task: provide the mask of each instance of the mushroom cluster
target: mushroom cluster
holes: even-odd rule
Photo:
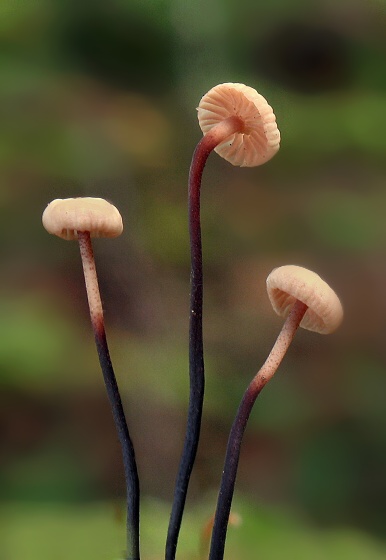
[[[238,83],[225,83],[216,86],[203,96],[197,109],[199,124],[204,135],[197,145],[193,155],[189,175],[188,192],[191,271],[189,344],[189,362],[190,394],[188,415],[184,446],[175,485],[175,491],[166,544],[166,560],[174,560],[190,477],[195,460],[200,434],[205,381],[204,355],[202,325],[203,299],[203,274],[200,205],[201,179],[207,159],[213,150],[233,165],[251,167],[260,165],[271,159],[279,149],[280,135],[273,110],[264,98],[252,88]]]
[[[174,495],[166,540],[165,560],[175,560],[177,546],[191,473],[195,460],[200,435],[205,383],[203,335],[203,274],[200,209],[200,196],[202,176],[208,157],[213,150],[230,163],[237,166],[258,166],[268,161],[277,153],[280,143],[280,135],[273,110],[264,98],[251,87],[237,83],[225,83],[214,87],[201,100],[198,107],[198,119],[203,135],[194,152],[189,173],[188,190],[191,270],[190,279],[189,360],[190,393],[185,438],[175,485]],[[230,431],[211,539],[209,560],[223,560],[228,525],[243,435],[256,398],[278,369],[299,327],[323,334],[332,333],[342,321],[343,313],[339,299],[333,290],[316,273],[295,265],[288,265],[274,269],[267,279],[267,292],[275,312],[284,318],[284,324],[264,364],[250,382],[243,396]],[[107,344],[102,305],[91,239],[102,237],[113,238],[119,236],[123,230],[122,218],[116,207],[104,199],[86,197],[53,200],[44,210],[42,222],[48,232],[66,240],[77,240],[79,244],[92,325],[100,364],[121,446],[125,473],[127,497],[127,560],[140,560],[139,525],[139,481],[134,450]]]

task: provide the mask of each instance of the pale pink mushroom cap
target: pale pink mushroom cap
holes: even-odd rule
[[[77,232],[89,232],[91,237],[102,237],[113,238],[119,236],[123,230],[123,225],[121,216],[118,210],[115,206],[103,199],[99,198],[79,197],[80,198],[57,199],[48,204],[43,214],[42,219],[43,225],[48,232],[64,239],[69,240],[77,239]]]
[[[280,135],[273,110],[262,95],[252,88],[243,84],[235,83],[224,83],[214,87],[206,94],[202,98],[197,109],[199,124],[204,135],[214,126],[227,118],[236,116],[242,120],[242,130],[230,136],[214,149],[219,155],[234,165],[251,167],[261,165],[273,157],[279,149]]]
[[[273,308],[278,315],[286,317],[298,299],[309,307],[299,325],[305,329],[324,334],[332,333],[340,324],[343,318],[343,310],[339,298],[326,282],[315,273],[307,269],[294,265],[288,265],[274,269],[267,278],[267,292]]]

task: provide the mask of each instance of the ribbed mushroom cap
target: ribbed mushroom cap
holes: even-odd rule
[[[339,298],[326,282],[315,273],[307,269],[294,265],[288,265],[274,269],[267,278],[267,292],[273,308],[278,315],[286,317],[298,299],[309,307],[299,325],[305,329],[324,334],[331,333],[339,326],[343,318],[343,310]]]
[[[234,165],[251,167],[261,165],[273,157],[279,149],[280,135],[273,110],[262,95],[252,88],[243,84],[235,83],[224,83],[214,87],[206,94],[202,98],[197,109],[199,124],[204,134],[221,121],[233,116],[240,118],[243,124],[243,130],[228,137],[226,141],[217,146],[215,150],[219,155]]]
[[[118,210],[115,206],[103,199],[99,198],[79,197],[80,198],[57,199],[48,204],[43,214],[42,219],[43,225],[48,232],[64,239],[69,240],[77,239],[77,232],[89,232],[91,237],[104,237],[111,238],[119,236],[123,230],[123,225],[121,216]]]

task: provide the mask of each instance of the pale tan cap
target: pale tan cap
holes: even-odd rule
[[[234,165],[251,167],[261,165],[270,159],[277,153],[280,143],[280,135],[273,110],[264,97],[251,87],[238,83],[225,83],[216,86],[203,96],[197,109],[199,124],[204,135],[214,126],[227,118],[235,116],[241,119],[243,123],[243,128],[242,132],[234,134],[214,149],[222,157]]]
[[[102,237],[113,238],[119,236],[123,230],[123,225],[121,215],[116,207],[102,198],[80,197],[79,198],[57,199],[48,204],[43,214],[42,219],[43,225],[48,232],[67,240],[77,239],[77,232],[89,232],[91,237]]]
[[[294,265],[286,265],[273,270],[267,278],[267,292],[273,308],[278,315],[286,317],[298,299],[309,307],[299,325],[305,329],[324,334],[332,333],[340,324],[343,318],[343,311],[341,303],[338,297],[328,284],[315,273],[302,267]]]

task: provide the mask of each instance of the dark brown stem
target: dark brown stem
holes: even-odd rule
[[[232,426],[228,441],[223,473],[219,493],[210,550],[209,560],[223,560],[228,522],[231,508],[243,435],[253,406],[258,395],[277,370],[283,358],[295,335],[297,329],[307,309],[304,303],[297,301],[293,307],[265,363],[253,379],[245,392]]]
[[[122,403],[109,352],[105,331],[102,305],[101,301],[91,240],[89,232],[78,232],[78,237],[91,319],[99,359],[110,404],[122,451],[127,493],[127,560],[139,560],[140,556],[139,543],[139,482],[133,445],[129,433]]]
[[[202,250],[200,216],[200,194],[202,174],[208,157],[213,149],[231,135],[240,130],[242,125],[240,119],[236,117],[231,117],[211,129],[201,140],[198,144],[193,155],[189,176],[189,190],[188,194],[190,245],[191,249],[191,277],[189,347],[189,360],[190,392],[187,425],[184,445],[176,481],[174,496],[168,531],[165,554],[165,560],[174,560],[190,478],[196,455],[200,433],[205,381],[204,369],[202,323],[203,290]]]

